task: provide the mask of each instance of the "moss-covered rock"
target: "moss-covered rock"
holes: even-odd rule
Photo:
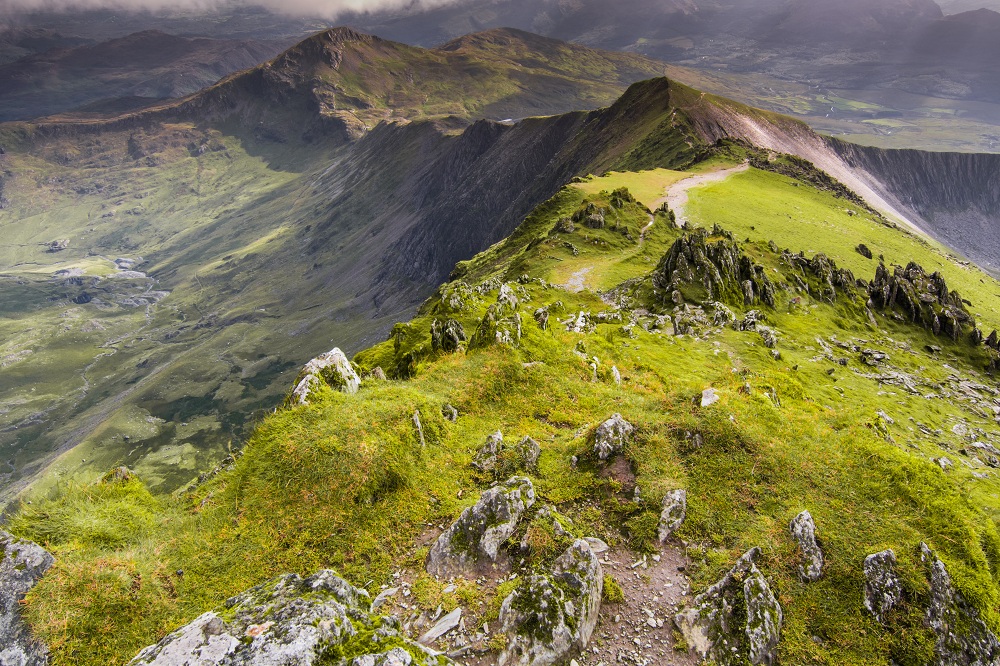
[[[18,539],[0,529],[0,663],[22,666],[43,666],[48,663],[48,651],[45,645],[33,637],[27,624],[22,620],[20,603],[24,596],[35,584],[54,562],[52,555],[34,543]]]
[[[630,442],[634,432],[634,426],[624,419],[621,414],[615,413],[612,417],[601,423],[595,430],[593,436],[593,450],[599,460],[606,460],[623,450],[626,444]]]
[[[356,393],[360,388],[361,380],[347,356],[337,347],[309,361],[304,367],[295,382],[295,386],[289,399],[293,404],[308,404],[309,396],[323,386],[347,393]]]
[[[130,662],[130,666],[178,666],[190,664],[229,666],[307,666],[313,664],[346,665],[422,664],[449,664],[403,636],[397,621],[372,615],[370,598],[366,591],[354,587],[328,569],[304,579],[294,574],[282,576],[228,600],[223,607],[205,614],[141,652]]]
[[[503,283],[499,288],[499,294],[496,302],[491,304],[473,336],[469,344],[469,348],[479,348],[495,345],[517,346],[520,342],[522,331],[522,323],[520,313],[518,312],[519,300],[509,285]]]
[[[865,578],[865,586],[863,602],[865,609],[880,623],[885,624],[889,613],[902,598],[902,587],[896,571],[897,560],[893,550],[888,549],[867,556],[863,565],[863,570]]]
[[[792,537],[798,545],[804,561],[799,566],[799,574],[801,579],[806,582],[816,581],[821,577],[824,560],[822,551],[817,540],[815,523],[809,511],[803,511],[790,522],[789,529]]]
[[[777,649],[783,618],[783,611],[762,573],[754,563],[760,551],[755,547],[742,556],[731,570],[718,582],[696,597],[691,607],[675,615],[675,622],[690,650],[701,658],[711,660],[720,666],[742,666],[746,664],[771,666],[777,659]]]
[[[896,267],[891,275],[883,264],[877,268],[875,277],[869,287],[870,303],[879,309],[903,312],[911,322],[920,324],[937,335],[946,335],[957,341],[963,333],[973,333],[976,329],[975,320],[968,312],[958,291],[950,291],[943,277],[937,272],[929,275],[916,262],[910,262],[905,269]]]
[[[498,659],[498,666],[547,666],[566,659],[586,647],[596,626],[603,592],[604,577],[602,567],[586,541],[578,538],[554,563],[550,571],[531,575],[503,601],[500,611],[501,633],[506,634],[508,641]]]
[[[530,437],[525,436],[516,444],[509,444],[504,441],[502,432],[498,431],[487,436],[486,440],[475,456],[472,465],[475,469],[498,478],[507,477],[516,472],[523,471],[536,471],[541,449],[539,443]]]

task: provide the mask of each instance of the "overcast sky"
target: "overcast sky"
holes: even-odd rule
[[[461,0],[0,0],[0,14],[3,9],[16,11],[33,10],[47,11],[65,9],[122,9],[163,11],[188,10],[193,9],[206,10],[237,5],[263,6],[275,11],[313,16],[334,17],[346,11],[376,11],[414,6],[426,8],[454,3]]]

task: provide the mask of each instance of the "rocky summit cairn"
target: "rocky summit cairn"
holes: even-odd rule
[[[458,519],[440,536],[431,549],[426,564],[426,570],[434,576],[445,577],[473,572],[477,569],[497,562],[501,547],[513,534],[523,513],[534,504],[535,498],[534,488],[530,480],[524,477],[513,477],[505,483],[493,487],[484,492],[476,504],[464,510]]]
[[[594,432],[594,451],[600,460],[606,460],[615,454],[621,452],[626,444],[630,441],[635,428],[619,414],[615,413],[612,417],[600,424]]]
[[[498,666],[547,666],[562,661],[586,648],[597,623],[603,591],[603,571],[597,557],[586,540],[578,539],[554,562],[550,572],[531,574],[503,601],[500,611],[501,632],[507,635],[508,641],[498,659]]]
[[[882,310],[902,310],[912,322],[921,324],[936,335],[944,334],[956,340],[966,331],[972,333],[977,330],[973,317],[968,313],[958,292],[949,290],[943,277],[938,273],[927,275],[923,268],[911,261],[905,269],[896,266],[891,275],[883,264],[879,266],[869,288],[869,303]]]
[[[802,580],[806,582],[816,581],[821,577],[824,560],[823,554],[816,538],[816,526],[810,513],[806,510],[797,515],[790,523],[789,527],[792,538],[797,542],[804,558],[805,562],[799,565],[799,574]]]
[[[686,516],[686,490],[682,489],[668,491],[662,502],[662,508],[658,528],[659,543],[665,542],[682,524]]]
[[[863,567],[865,579],[864,606],[879,623],[885,624],[889,613],[901,599],[902,593],[902,588],[895,569],[897,560],[893,550],[889,549],[866,556]]]
[[[221,609],[204,614],[154,645],[143,649],[128,666],[246,665],[263,666],[307,666],[320,663],[348,666],[439,665],[452,663],[434,654],[404,636],[396,619],[372,615],[368,592],[354,587],[330,570],[324,570],[304,579],[294,574],[287,574],[230,599]],[[352,658],[339,657],[344,653],[351,654]]]
[[[338,347],[311,360],[306,364],[296,380],[295,387],[292,392],[291,399],[295,404],[308,404],[310,394],[316,391],[321,386],[326,385],[333,389],[352,394],[358,391],[361,384],[361,380],[348,358]]]
[[[34,639],[20,615],[20,603],[26,593],[31,589],[54,562],[52,555],[34,543],[18,539],[0,529],[0,664],[16,666],[45,666],[48,662],[48,651],[45,645]]]
[[[500,285],[497,301],[490,306],[475,332],[469,344],[469,348],[479,348],[494,345],[518,346],[522,331],[522,324],[521,317],[518,311],[519,301],[510,285],[506,284]]]
[[[775,303],[775,288],[762,267],[754,263],[743,252],[730,233],[716,226],[713,230],[697,229],[681,237],[662,258],[653,274],[653,285],[663,301],[679,304],[691,299],[696,302],[719,301],[748,306],[762,304],[773,307]]]
[[[487,436],[486,441],[477,453],[471,465],[482,472],[492,473],[498,476],[502,477],[518,471],[532,471],[536,469],[541,450],[540,445],[532,437],[525,436],[515,445],[508,444],[504,441],[502,432],[498,431]]]
[[[755,563],[760,552],[759,548],[753,548],[741,557],[725,577],[694,599],[692,606],[676,615],[675,624],[682,633],[690,649],[702,659],[711,660],[719,666],[734,666],[747,664],[771,666],[776,663],[777,649],[783,618],[781,607]]]
[[[948,665],[971,665],[994,666],[1000,663],[1000,642],[980,617],[979,613],[954,586],[945,565],[925,544],[920,543],[921,558],[927,568],[931,594],[929,606],[926,615],[927,625],[936,637],[935,645],[936,663]]]

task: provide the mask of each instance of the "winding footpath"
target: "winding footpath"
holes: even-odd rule
[[[668,187],[664,197],[655,201],[652,206],[653,210],[665,203],[674,211],[678,226],[685,227],[688,221],[683,213],[689,198],[688,193],[691,188],[722,181],[732,175],[746,171],[750,166],[745,163],[738,166],[706,173],[694,175],[679,181]],[[642,229],[643,236],[653,224],[653,218],[650,218],[649,224]]]

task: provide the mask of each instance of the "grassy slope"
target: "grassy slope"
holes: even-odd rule
[[[974,457],[956,452],[966,442],[951,429],[960,423],[1000,445],[988,394],[944,400],[924,396],[954,390],[952,375],[993,383],[978,372],[982,360],[964,343],[951,343],[879,315],[879,328],[870,327],[850,303],[803,303],[766,312],[778,335],[782,359],[775,362],[756,334],[723,329],[698,337],[669,335],[610,322],[585,335],[569,333],[555,320],[583,309],[595,313],[611,309],[591,290],[573,293],[556,286],[566,262],[589,266],[596,289],[648,274],[678,234],[660,217],[641,245],[618,231],[579,228],[571,234],[550,234],[555,222],[589,198],[605,205],[608,198],[570,186],[534,212],[510,238],[457,268],[465,283],[540,277],[520,288],[525,335],[518,349],[491,348],[444,356],[426,355],[433,316],[455,316],[470,335],[497,291],[471,295],[454,283],[439,293],[465,292],[466,309],[450,312],[436,296],[397,338],[357,355],[360,366],[392,369],[407,352],[419,359],[413,379],[366,383],[355,397],[326,392],[314,405],[282,410],[264,421],[233,468],[174,498],[153,498],[137,482],[66,486],[59,498],[26,506],[10,527],[54,550],[58,563],[28,598],[27,613],[36,631],[54,648],[56,664],[123,663],[139,648],[231,595],[278,572],[333,567],[374,590],[401,567],[419,570],[424,553],[413,544],[430,524],[444,524],[474,500],[485,483],[467,465],[486,434],[501,428],[509,440],[529,434],[543,444],[539,472],[534,477],[541,498],[572,517],[584,532],[643,550],[654,528],[659,504],[641,505],[587,461],[588,432],[613,412],[622,412],[640,431],[628,452],[644,496],[651,499],[676,486],[688,488],[689,517],[680,532],[695,563],[690,573],[696,590],[709,585],[748,547],[762,545],[764,567],[785,609],[782,663],[925,664],[931,645],[920,619],[927,592],[915,546],[924,539],[943,556],[958,586],[998,628],[1000,541],[997,532],[999,479]],[[745,250],[768,267],[786,269],[761,240],[770,235],[795,249],[825,251],[851,265],[850,234],[860,233],[888,257],[908,257],[931,266],[939,252],[901,232],[843,212],[845,202],[777,176],[753,171],[692,194],[690,217],[705,224],[723,218],[740,233],[761,233]],[[863,556],[888,546],[896,550],[908,595],[886,629],[875,624],[860,608]],[[806,586],[797,579],[798,552],[787,534],[787,521],[804,508],[814,513],[827,560],[824,579]],[[873,371],[835,343],[856,339],[890,354],[892,366],[919,378],[916,395],[865,377]],[[995,282],[962,281],[964,269],[945,265],[946,276],[977,305],[991,300]],[[649,218],[640,207],[625,207],[616,218],[633,235]],[[441,598],[440,585],[422,578],[416,602],[434,609]],[[558,301],[546,332],[532,322],[533,309]],[[695,406],[701,390],[714,385],[723,399],[709,409]],[[420,410],[428,445],[421,449],[410,421],[413,411]],[[444,402],[456,406],[461,416],[453,425],[439,416]],[[957,465],[945,472],[930,461],[944,450]],[[574,348],[600,360],[596,378]],[[875,412],[881,408],[896,420],[884,433]],[[788,216],[797,218],[800,232],[783,240]],[[848,360],[845,367],[824,356],[823,347]],[[931,342],[944,348],[939,358],[922,351]],[[691,447],[688,432],[703,434],[703,447]],[[622,371],[623,387],[611,381],[611,365]],[[802,227],[830,232],[802,234]]]

